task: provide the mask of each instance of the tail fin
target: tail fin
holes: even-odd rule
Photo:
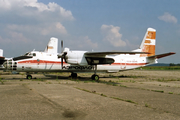
[[[151,54],[141,54],[140,57],[147,57],[155,55],[155,50],[156,36],[156,30],[152,28],[148,28],[143,40],[140,46],[141,52],[147,52]]]
[[[0,57],[4,56],[3,55],[3,51],[4,50],[0,49]]]
[[[51,38],[50,39],[50,40],[47,46],[48,47],[46,47],[44,52],[49,53],[58,53],[58,39],[53,37]]]

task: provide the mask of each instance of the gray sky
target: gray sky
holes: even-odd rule
[[[169,52],[176,52],[176,55],[175,55],[160,59],[159,62],[164,63],[179,63],[180,54],[179,51],[180,39],[180,25],[179,21],[180,17],[180,1],[176,0],[172,1],[168,0],[118,0],[84,0],[86,1],[78,0],[0,0],[0,49],[4,49],[4,57],[16,57],[34,49],[43,51],[51,37],[57,37],[59,40],[59,53],[60,51],[60,40],[64,40],[64,47],[68,47],[73,50],[102,51],[116,50],[123,51],[130,51],[139,47],[146,31],[149,26],[157,30],[156,39],[156,54],[159,54]]]

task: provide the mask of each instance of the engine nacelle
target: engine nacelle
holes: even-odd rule
[[[67,51],[67,53],[65,57],[65,61],[69,64],[76,65],[88,65],[88,64],[85,58],[84,53],[87,51]]]

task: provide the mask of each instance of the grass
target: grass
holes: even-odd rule
[[[173,92],[169,92],[168,94],[173,94]]]
[[[149,106],[146,102],[145,104],[145,107],[151,108],[150,105]]]
[[[4,80],[3,82],[1,76],[0,78],[0,82],[3,86],[4,84]]]
[[[102,95],[100,96],[107,97],[106,95],[102,94],[100,94]]]
[[[93,93],[104,97],[108,97],[109,96],[105,95],[102,93],[101,94],[96,92],[97,91],[91,91],[84,89],[76,87],[73,88],[75,88],[89,93]],[[131,100],[127,100],[116,97],[110,97],[108,98],[110,98],[123,101],[135,104],[139,104]]]
[[[53,84],[51,82],[47,82],[46,84]]]
[[[4,85],[4,81],[0,80],[0,82],[3,86]]]
[[[180,66],[148,66],[141,68],[137,68],[137,69],[150,70],[180,70]]]
[[[115,97],[110,97],[110,98],[123,101],[135,104],[139,104],[131,100],[127,100]]]
[[[93,93],[95,92],[88,91],[90,90],[83,89],[76,87],[75,88],[86,92]]]
[[[37,79],[32,79],[32,81],[47,81],[41,78],[35,78]]]
[[[126,87],[128,86],[122,85],[120,83],[120,87]]]
[[[160,90],[152,90],[150,91],[157,92],[164,93],[164,91]]]
[[[118,86],[118,84],[113,84],[113,86]]]

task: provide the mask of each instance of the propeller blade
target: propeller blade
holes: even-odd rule
[[[63,51],[63,40],[61,40],[61,54]]]
[[[61,58],[61,67],[63,70],[63,58]]]
[[[61,40],[61,55],[62,53],[61,62],[61,67],[63,70],[63,56],[64,58],[63,51],[63,40]]]

